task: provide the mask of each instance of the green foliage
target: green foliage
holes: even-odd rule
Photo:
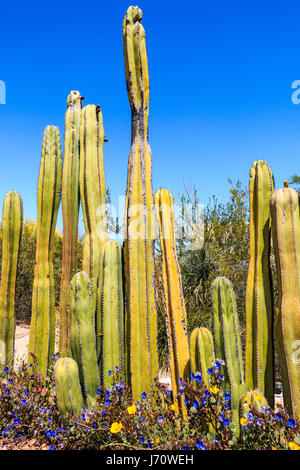
[[[0,424],[1,444],[7,449],[77,450],[82,449],[99,450],[103,449],[134,450],[181,450],[278,449],[299,449],[299,420],[290,418],[284,410],[278,410],[250,408],[242,423],[242,433],[239,440],[233,444],[233,427],[230,408],[230,396],[221,390],[220,368],[216,362],[211,372],[211,381],[209,387],[205,386],[199,375],[195,374],[192,378],[196,385],[182,384],[189,416],[188,421],[184,421],[175,412],[169,394],[161,388],[155,388],[153,396],[144,396],[137,402],[133,402],[130,390],[122,381],[122,377],[117,373],[113,376],[114,386],[109,390],[103,387],[99,388],[97,398],[97,408],[89,411],[82,409],[79,417],[66,413],[63,422],[57,404],[54,382],[49,377],[46,381],[32,368],[29,373],[26,365],[21,365],[17,371],[0,370]],[[208,424],[212,427],[214,436],[208,432]]]
[[[300,176],[296,175],[292,175],[289,181],[290,186],[291,185],[295,187],[294,188],[298,193],[300,196]]]

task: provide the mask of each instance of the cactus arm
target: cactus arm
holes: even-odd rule
[[[262,394],[266,394],[270,405],[273,406],[274,383],[273,370],[273,310],[270,259],[270,239],[271,235],[270,198],[274,188],[274,184],[272,172],[266,162],[261,160],[253,163],[250,173],[249,191],[250,199],[250,259],[247,283],[246,302],[247,335],[246,346],[246,384],[249,389],[258,388]]]
[[[62,356],[68,356],[70,351],[69,338],[70,335],[69,288],[71,280],[77,269],[78,224],[79,208],[79,154],[80,148],[79,143],[80,125],[81,103],[80,93],[77,91],[71,91],[67,101],[68,107],[65,116],[64,157],[62,183],[62,198],[63,232],[62,270],[60,289],[60,318],[59,341],[59,351]]]
[[[278,307],[276,311],[276,328],[275,330],[278,341],[280,363],[283,381],[283,389],[286,408],[290,414],[299,415],[300,411],[300,391],[299,387],[300,379],[299,359],[297,357],[297,349],[300,339],[300,225],[299,197],[296,191],[290,188],[286,187],[273,192],[271,199],[272,227],[273,241],[278,277],[279,296],[278,301]]]
[[[55,365],[55,379],[57,403],[60,413],[64,416],[67,414],[72,414],[77,417],[79,416],[84,405],[83,398],[80,386],[79,373],[77,363],[72,359],[67,357],[65,358],[59,358]]]
[[[164,291],[166,302],[166,308],[168,319],[167,326],[171,329],[168,333],[170,340],[170,364],[172,383],[173,396],[176,397],[178,393],[179,378],[189,380],[190,372],[190,357],[189,344],[187,330],[187,321],[185,305],[182,288],[180,269],[177,257],[176,249],[175,231],[173,209],[173,198],[167,189],[158,190],[155,196],[155,204],[159,225],[160,239],[162,252]],[[184,403],[184,397],[180,396],[178,403],[174,402],[177,409],[186,419],[186,409]]]
[[[132,113],[131,147],[128,166],[125,218],[124,254],[126,278],[126,318],[127,342],[128,350],[126,351],[127,375],[135,399],[139,399],[142,392],[149,392],[155,376],[158,372],[157,327],[157,314],[155,305],[153,284],[154,268],[154,226],[152,209],[153,205],[151,153],[148,138],[149,88],[149,80],[144,28],[141,24],[142,12],[138,7],[129,7],[123,22],[123,36],[125,67],[128,95]]]
[[[55,309],[53,263],[52,254],[56,222],[60,200],[61,190],[62,164],[61,143],[58,128],[54,126],[48,126],[45,130],[44,134],[41,163],[39,175],[38,188],[38,210],[37,231],[36,262],[34,274],[32,305],[32,311],[29,346],[29,362],[32,362],[32,354],[37,362],[37,367],[39,372],[46,376],[50,365],[52,356],[54,352],[55,326],[54,307]]]
[[[199,357],[201,366],[201,370],[203,381],[208,388],[210,384],[210,377],[207,371],[212,365],[215,360],[214,345],[213,337],[211,333],[207,328],[203,327],[199,328],[197,340],[198,346]]]
[[[89,279],[85,272],[80,272],[75,275],[71,282],[70,304],[71,312],[70,337],[72,357],[77,362],[79,370],[80,378],[88,408],[90,408],[96,405],[97,389],[100,385],[99,372],[97,362],[95,326]]]
[[[201,366],[199,361],[198,346],[198,334],[199,328],[195,328],[192,332],[190,338],[190,352],[191,368],[191,372],[194,373],[198,371],[200,371]]]
[[[214,305],[214,318],[222,328],[223,339],[222,343],[221,358],[225,357],[226,365],[231,391],[231,402],[233,417],[233,421],[235,425],[235,437],[238,438],[239,434],[239,408],[240,398],[246,390],[244,374],[244,367],[241,342],[239,331],[239,325],[237,312],[235,295],[230,281],[223,277],[218,277],[213,284],[213,298],[219,300]]]
[[[102,328],[102,358],[101,362],[102,368],[102,382],[106,388],[110,388],[113,384],[113,376],[108,374],[108,370],[113,371],[115,366],[119,367],[122,377],[124,377],[124,313],[123,290],[122,267],[122,247],[117,241],[106,241],[103,248],[103,268],[102,283],[103,281],[101,308]]]
[[[12,367],[14,363],[15,329],[15,294],[17,269],[23,221],[23,208],[21,196],[16,192],[10,190],[5,197],[2,216],[2,263],[1,276],[0,299],[0,351],[2,355],[0,361]]]

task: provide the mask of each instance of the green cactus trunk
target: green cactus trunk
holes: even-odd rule
[[[202,327],[200,328],[195,328],[192,332],[190,339],[190,346],[191,362],[192,372],[194,373],[198,371],[201,372],[202,378],[204,383],[208,388],[210,385],[210,377],[207,371],[212,365],[215,360],[214,344],[213,337],[211,333],[207,328]]]
[[[88,105],[81,110],[80,143],[80,194],[82,205],[85,229],[86,234],[84,243],[82,269],[88,274],[90,280],[93,310],[94,318],[96,314],[98,281],[101,282],[100,257],[102,245],[107,238],[106,227],[105,196],[105,182],[103,158],[103,150],[104,134],[102,114],[98,106],[92,105]],[[95,320],[97,331],[101,331],[101,323],[97,316]]]
[[[184,419],[187,419],[187,412],[183,395],[179,395],[179,380],[189,380],[190,376],[190,358],[189,343],[187,329],[187,320],[185,304],[182,288],[181,274],[176,252],[175,227],[173,209],[173,197],[167,189],[158,190],[155,196],[155,204],[159,225],[160,239],[162,252],[163,270],[163,280],[166,311],[166,322],[170,356],[170,365],[173,396],[176,409],[181,414]]]
[[[271,224],[270,207],[270,198],[274,188],[273,175],[267,163],[261,160],[253,163],[250,173],[249,193],[250,197],[250,260],[247,283],[246,304],[247,333],[246,350],[246,384],[248,389],[257,388],[268,399],[270,406],[274,406],[274,381],[273,364],[274,360],[273,333],[273,302],[270,257]]]
[[[54,126],[48,126],[45,130],[44,134],[41,163],[39,175],[38,188],[38,199],[37,204],[38,208],[37,231],[36,254],[36,262],[34,274],[32,305],[32,311],[29,346],[29,355],[28,360],[30,364],[34,358],[36,360],[37,370],[46,377],[50,366],[52,362],[52,356],[54,352],[55,330],[55,302],[54,279],[52,253],[57,215],[60,202],[61,191],[62,165],[61,142],[58,128]]]
[[[231,395],[231,402],[233,417],[233,422],[235,425],[235,437],[238,438],[239,434],[239,408],[240,398],[246,390],[244,374],[244,367],[237,310],[236,307],[236,298],[230,281],[223,277],[218,277],[213,284],[214,330],[216,355],[218,359],[225,360],[227,373],[225,384],[226,389],[228,379],[230,383]]]
[[[63,417],[69,414],[79,417],[84,404],[80,384],[78,367],[76,361],[71,358],[65,357],[67,358],[59,358],[55,365],[55,379],[57,403],[59,410]]]
[[[100,386],[99,374],[97,361],[96,344],[95,325],[91,295],[89,278],[85,272],[80,272],[75,275],[71,282],[70,305],[71,316],[70,320],[70,335],[71,351],[73,359],[77,362],[80,376],[80,380],[88,408],[95,406],[97,394],[97,390]]]
[[[123,24],[124,55],[128,95],[132,113],[131,149],[129,158],[125,218],[124,254],[126,279],[126,341],[128,349],[126,355],[127,376],[132,389],[134,399],[140,399],[141,393],[150,391],[155,376],[158,372],[157,327],[157,314],[153,287],[154,269],[155,214],[153,212],[152,170],[151,153],[148,141],[149,89],[149,80],[144,28],[141,24],[142,12],[138,7],[130,7],[127,11]]]
[[[5,197],[2,216],[2,263],[1,276],[0,299],[0,354],[1,352],[0,362],[3,362],[10,367],[13,367],[14,362],[15,336],[15,294],[17,270],[20,244],[23,221],[23,209],[22,200],[18,192],[10,191]]]
[[[125,366],[124,317],[123,283],[122,264],[122,246],[116,241],[106,241],[103,248],[103,268],[101,292],[101,303],[98,308],[101,308],[101,320],[102,326],[100,338],[102,342],[101,353],[101,359],[99,365],[102,369],[102,383],[106,388],[110,388],[113,384],[113,377],[112,373],[117,366],[123,379],[125,375]]]
[[[59,341],[59,351],[61,356],[68,356],[70,353],[70,319],[69,288],[71,280],[77,269],[78,226],[79,206],[79,153],[80,149],[79,142],[80,127],[81,99],[79,91],[71,91],[68,97],[67,104],[68,107],[66,112],[65,119],[64,154],[62,185],[62,198],[63,232],[62,270],[60,289],[60,318]]]
[[[285,187],[274,192],[271,198],[272,231],[278,282],[278,307],[275,312],[275,332],[278,349],[283,386],[284,403],[289,413],[298,416],[300,412],[300,374],[299,361],[300,327],[300,220],[299,197],[295,190]]]

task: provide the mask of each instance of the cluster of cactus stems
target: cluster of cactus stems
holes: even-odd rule
[[[132,6],[127,10],[123,23],[123,38],[127,91],[131,108],[132,124],[126,195],[124,250],[118,242],[108,240],[106,224],[104,163],[103,156],[104,128],[100,106],[89,105],[81,109],[82,98],[78,91],[70,91],[65,118],[64,158],[63,169],[60,135],[56,126],[49,126],[45,129],[38,183],[36,256],[32,300],[32,311],[29,346],[29,362],[36,361],[38,371],[46,377],[51,365],[55,338],[53,252],[54,233],[61,196],[63,217],[63,256],[60,292],[60,317],[59,358],[55,366],[57,400],[62,416],[71,413],[78,417],[84,404],[89,408],[96,406],[97,390],[101,384],[108,388],[113,385],[111,372],[117,368],[131,387],[133,399],[139,400],[143,392],[149,393],[158,373],[157,318],[154,290],[154,260],[155,222],[151,154],[148,138],[149,94],[149,77],[144,28],[141,23],[142,10]],[[189,340],[187,333],[187,319],[176,247],[172,195],[165,189],[156,192],[155,200],[162,253],[163,284],[173,397],[176,410],[186,420],[187,413],[180,387],[181,380],[189,380],[190,372],[200,371],[206,386],[210,385],[208,370],[217,358],[226,362],[224,391],[230,389],[235,437],[240,433],[239,418],[251,410],[274,404],[274,363],[273,316],[282,376],[285,408],[293,415],[300,415],[300,369],[297,349],[300,339],[300,214],[298,193],[286,185],[275,192],[273,176],[267,163],[261,160],[253,163],[250,173],[250,259],[247,283],[246,302],[247,335],[246,346],[246,371],[244,365],[235,295],[230,280],[220,276],[213,282],[213,314],[214,338],[209,330],[203,327],[194,329]],[[0,361],[13,366],[15,322],[15,287],[22,226],[22,200],[18,193],[11,191],[5,197],[2,218],[2,267],[0,293]],[[77,272],[78,216],[81,199],[86,234],[83,251],[83,272]],[[278,306],[274,308],[270,263],[271,233],[273,240],[278,282]]]
[[[44,133],[41,162],[39,175],[37,205],[38,209],[36,251],[36,261],[34,273],[32,304],[32,310],[30,334],[29,349],[29,358],[31,362],[35,358],[37,365],[37,370],[46,377],[54,352],[55,330],[55,302],[54,279],[52,253],[57,215],[61,197],[62,163],[61,141],[58,128],[54,126],[47,126]]]
[[[79,205],[80,201],[79,192],[79,166],[80,144],[79,136],[80,134],[80,121],[82,97],[78,91],[72,90],[69,95],[67,101],[67,110],[65,116],[64,157],[63,165],[62,186],[62,196],[61,200],[63,219],[63,240],[62,263],[62,269],[60,289],[60,319],[59,342],[59,351],[61,356],[68,356],[70,352],[70,320],[69,289],[71,280],[77,270],[78,227]]]
[[[123,39],[126,77],[128,94],[132,115],[131,145],[128,168],[125,216],[124,252],[126,290],[126,366],[128,379],[132,389],[133,397],[138,400],[143,392],[149,392],[158,371],[157,326],[157,315],[154,292],[154,247],[155,227],[153,209],[152,170],[151,153],[148,141],[149,89],[149,79],[145,37],[145,31],[141,23],[142,13],[138,7],[131,7],[127,10],[123,23]]]
[[[102,383],[106,388],[110,388],[113,384],[113,375],[110,373],[117,367],[123,378],[125,374],[125,350],[124,311],[123,288],[122,259],[122,246],[116,241],[106,241],[103,248],[102,262],[103,262],[101,298],[100,316],[101,318],[101,352],[99,365],[102,372]]]
[[[273,174],[265,161],[260,160],[253,163],[250,173],[249,193],[250,211],[250,260],[248,273],[246,297],[246,312],[247,330],[245,367],[246,371],[246,383],[249,390],[257,388],[266,396],[271,406],[273,406],[274,382],[273,364],[274,360],[273,339],[273,304],[270,259],[271,229],[270,198],[274,190]]]
[[[235,434],[237,438],[239,434],[239,405],[241,396],[246,390],[244,371],[244,363],[243,359],[239,325],[235,296],[231,282],[227,279],[223,277],[218,277],[213,284],[213,308],[214,312],[213,316],[214,324],[215,348],[217,358],[224,360],[226,364],[226,375],[224,383],[226,389],[229,380],[231,395],[231,402],[233,418],[233,422],[235,425]]]
[[[209,388],[210,382],[210,377],[207,371],[215,361],[214,342],[213,336],[209,329],[202,327],[193,329],[190,338],[190,346],[191,364],[191,368],[192,372],[201,372],[202,378],[205,385]]]
[[[169,346],[172,389],[176,410],[186,419],[187,414],[183,395],[178,396],[178,388],[181,380],[189,380],[190,372],[190,360],[189,341],[187,331],[187,320],[185,304],[182,287],[180,269],[176,251],[175,229],[173,209],[173,198],[169,191],[165,189],[160,189],[155,196],[155,204],[159,226],[160,237],[162,252],[163,274],[164,293],[165,299],[167,333]]]
[[[299,197],[297,192],[285,183],[285,187],[277,190],[271,195],[272,230],[278,282],[278,306],[275,313],[275,333],[277,342],[283,386],[284,403],[289,413],[299,416],[300,412],[300,377],[299,356],[298,352],[300,341],[300,220]]]
[[[0,361],[12,366],[14,362],[15,328],[15,292],[17,271],[19,251],[22,230],[23,218],[23,209],[22,200],[18,192],[11,191],[7,193],[4,201],[2,217],[2,265],[1,276],[0,299]]]
[[[62,416],[69,414],[76,416],[80,416],[81,411],[84,405],[83,395],[82,395],[80,383],[78,366],[75,360],[68,357],[64,358],[62,357],[57,360],[55,364],[55,372],[56,394],[58,407]]]
[[[71,282],[70,305],[71,316],[70,320],[70,338],[72,358],[75,360],[78,366],[80,379],[84,396],[88,407],[95,406],[97,394],[97,390],[100,386],[100,381],[97,357],[95,326],[95,322],[92,301],[92,287],[85,271],[75,274]]]

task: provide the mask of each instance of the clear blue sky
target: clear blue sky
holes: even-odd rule
[[[266,159],[274,172],[276,187],[281,187],[283,180],[300,171],[300,105],[291,103],[292,82],[300,78],[299,43],[299,3],[289,1],[223,0],[190,2],[146,0],[138,3],[143,12],[143,23],[145,27],[151,84],[150,97],[150,143],[153,155],[153,188],[167,187],[175,194],[182,190],[182,181],[196,185],[203,204],[213,193],[222,201],[228,197],[228,175],[247,184],[252,160]],[[130,146],[130,110],[126,90],[122,44],[122,21],[129,1],[55,1],[49,2],[5,2],[1,7],[1,26],[0,79],[7,83],[7,104],[0,106],[0,148],[1,162],[0,181],[1,211],[5,193],[12,189],[20,192],[24,203],[24,215],[36,219],[36,193],[43,129],[48,124],[57,124],[63,136],[65,104],[69,89],[78,89],[86,98],[84,103],[100,104],[103,113],[105,132],[109,141],[103,149],[107,185],[111,188],[114,204],[126,188],[127,163]],[[59,214],[58,229],[63,228]]]

